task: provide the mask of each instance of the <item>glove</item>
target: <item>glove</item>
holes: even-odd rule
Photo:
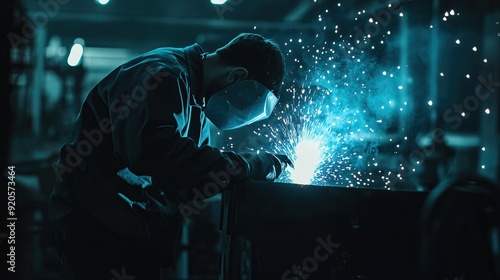
[[[277,179],[288,165],[293,166],[292,161],[285,155],[276,155],[266,152],[262,153],[238,153],[247,163],[248,169],[249,169],[248,174],[249,179],[260,180],[273,181]]]
[[[283,170],[287,167],[289,166],[293,168],[294,168],[294,165],[290,158],[286,155],[278,154],[273,155],[279,159]]]

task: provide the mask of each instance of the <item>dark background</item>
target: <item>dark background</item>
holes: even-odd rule
[[[57,279],[59,264],[52,233],[47,223],[47,199],[54,181],[54,173],[51,166],[89,89],[117,65],[142,52],[161,46],[183,47],[197,42],[208,51],[214,50],[241,32],[257,32],[273,39],[283,46],[286,41],[300,33],[306,38],[313,38],[317,31],[317,15],[329,9],[329,21],[340,26],[339,33],[353,34],[356,26],[363,28],[369,14],[385,8],[391,2],[359,0],[342,2],[322,0],[231,1],[221,6],[215,6],[208,0],[149,0],[110,0],[107,5],[101,5],[94,0],[24,1],[2,0],[0,6],[2,22],[1,66],[2,70],[0,111],[2,131],[1,153],[2,167],[16,166],[16,212],[19,219],[16,225],[16,278],[21,279]],[[446,145],[455,152],[449,154],[446,147],[431,155],[439,159],[424,170],[421,177],[432,179],[444,161],[446,171],[480,173],[498,182],[500,150],[499,86],[491,87],[490,96],[474,110],[466,110],[466,117],[458,117],[458,113],[446,116],[446,112],[474,95],[480,77],[499,82],[500,10],[498,1],[405,1],[401,4],[407,19],[404,25],[399,21],[391,21],[389,28],[398,36],[407,31],[408,41],[394,42],[395,56],[389,57],[380,55],[378,63],[382,64],[391,60],[401,63],[401,51],[405,50],[410,77],[407,82],[409,99],[414,105],[412,114],[387,133],[399,134],[403,127],[408,138],[402,153],[406,157],[430,141],[429,133],[437,127],[446,131]],[[183,261],[171,273],[183,279],[208,279],[217,277],[220,246],[218,226],[219,200],[214,199],[206,211],[185,229],[189,240]],[[83,63],[77,67],[69,67],[65,61],[75,38],[83,38],[85,42]],[[227,147],[227,136],[233,137],[233,143],[244,141],[255,126],[228,133],[214,134],[214,146]],[[398,169],[392,148],[381,143],[380,154],[389,169]],[[2,226],[0,249],[3,260],[7,251],[6,227]],[[450,22],[442,21],[444,14],[453,8],[461,16],[448,17]],[[296,71],[287,75],[285,87],[301,75]],[[462,48],[452,43],[460,37]],[[434,106],[427,106],[427,100],[434,100]],[[477,46],[478,52],[472,52],[470,46]],[[409,175],[412,184],[419,179]],[[6,195],[6,180],[1,194]],[[358,15],[360,10],[366,10],[366,14]],[[1,211],[6,214],[6,202]],[[282,103],[291,97],[283,96]],[[435,74],[446,73],[443,77]],[[6,262],[2,261],[2,271]],[[399,186],[405,188],[405,182]]]

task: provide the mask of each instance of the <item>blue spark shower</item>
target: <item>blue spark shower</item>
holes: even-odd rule
[[[327,10],[318,16],[314,32],[292,32],[279,40],[287,59],[287,73],[282,98],[270,120],[252,126],[254,136],[259,138],[249,150],[258,149],[288,155],[295,160],[295,169],[287,169],[278,181],[298,184],[355,187],[383,187],[390,190],[397,182],[412,176],[419,167],[420,161],[400,157],[416,146],[416,132],[409,129],[419,122],[418,116],[426,118],[437,101],[423,87],[412,84],[416,75],[423,76],[429,73],[413,73],[409,67],[408,45],[412,37],[429,38],[434,26],[419,27],[408,32],[406,11],[403,6],[395,7],[388,4],[381,13],[391,13],[392,17],[386,17],[384,22],[363,10],[358,11],[351,22],[336,23]],[[425,41],[419,43],[422,50],[429,49],[430,45]],[[449,45],[461,46],[461,41],[455,38]],[[234,150],[234,143],[223,147]],[[471,50],[476,53],[477,48],[472,45]],[[444,76],[442,72],[438,72],[440,79]],[[459,15],[452,10],[454,16]]]
[[[287,90],[292,96],[290,103],[283,104],[276,112],[276,122],[265,126],[268,131],[273,152],[287,154],[297,161],[295,169],[289,170],[279,181],[303,184],[328,185],[334,184],[350,187],[367,187],[377,179],[387,184],[390,177],[379,169],[375,175],[369,171],[380,164],[377,154],[379,142],[390,141],[391,128],[396,135],[401,129],[407,115],[411,110],[400,76],[401,65],[381,62],[380,53],[384,56],[394,55],[398,52],[386,47],[391,36],[380,35],[375,41],[365,37],[363,41],[357,42],[343,39],[341,35],[328,39],[324,39],[330,31],[327,25],[312,39],[306,39],[302,36],[292,38],[285,44],[288,49],[286,53],[292,62],[288,65],[301,76],[295,76]],[[395,58],[386,61],[397,61]]]

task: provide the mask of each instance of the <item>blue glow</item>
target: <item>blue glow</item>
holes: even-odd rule
[[[290,179],[294,182],[300,184],[310,184],[314,177],[316,169],[321,162],[324,155],[321,150],[320,146],[322,142],[315,140],[302,140],[295,146],[295,152],[296,158],[294,162],[294,168],[290,172]]]
[[[228,1],[226,0],[211,0],[211,3],[215,5],[221,5],[226,3]]]
[[[391,141],[388,130],[391,128],[399,133],[403,132],[405,119],[411,114],[412,109],[407,99],[406,90],[401,84],[400,69],[394,60],[394,64],[377,62],[376,55],[371,53],[368,47],[354,47],[343,39],[332,41],[322,39],[321,32],[316,38],[306,39],[303,34],[297,41],[294,37],[285,45],[289,49],[286,53],[289,62],[290,72],[294,72],[294,78],[286,90],[292,100],[280,102],[274,112],[276,116],[275,121],[265,125],[255,133],[267,135],[272,152],[289,155],[295,162],[295,169],[289,169],[277,180],[281,182],[317,185],[336,185],[348,187],[369,187],[373,184],[379,186],[389,185],[391,179],[397,176],[381,167],[385,161],[379,157],[379,144]],[[390,41],[386,40],[383,45],[389,45]],[[385,76],[379,73],[390,73]]]
[[[420,151],[419,138],[425,134],[433,120],[426,117],[437,104],[436,93],[431,92],[438,78],[455,81],[460,78],[451,73],[445,75],[446,65],[436,64],[435,45],[439,40],[434,25],[426,26],[414,25],[409,29],[406,13],[402,12],[383,23],[373,19],[363,10],[350,23],[331,18],[328,10],[319,14],[313,31],[291,30],[272,35],[280,44],[286,57],[287,71],[280,102],[273,112],[274,117],[252,127],[253,134],[243,133],[239,141],[229,137],[230,142],[221,149],[240,151],[268,151],[278,154],[286,154],[295,161],[295,169],[287,168],[277,182],[332,186],[390,188],[397,186],[397,182],[407,180],[412,184],[411,176],[421,169],[422,161],[413,152]],[[445,33],[443,38],[454,38],[448,42],[448,46],[464,42]],[[461,78],[470,80],[473,76],[473,70],[469,69]],[[435,70],[429,75],[419,67],[426,65]],[[477,52],[478,48],[471,43],[467,51]],[[408,52],[408,44],[412,45],[418,52]],[[493,109],[485,108],[484,114],[493,114]],[[488,63],[488,58],[481,57],[478,62]],[[456,112],[458,116],[466,117],[466,112]],[[480,165],[485,170],[487,165]]]

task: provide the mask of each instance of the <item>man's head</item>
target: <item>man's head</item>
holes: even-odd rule
[[[207,97],[210,97],[213,93],[233,84],[239,81],[248,79],[255,80],[262,84],[278,96],[283,81],[285,69],[284,57],[276,43],[257,34],[249,33],[243,33],[232,39],[229,43],[215,51],[215,53],[209,54],[204,61],[205,72],[204,85]]]

